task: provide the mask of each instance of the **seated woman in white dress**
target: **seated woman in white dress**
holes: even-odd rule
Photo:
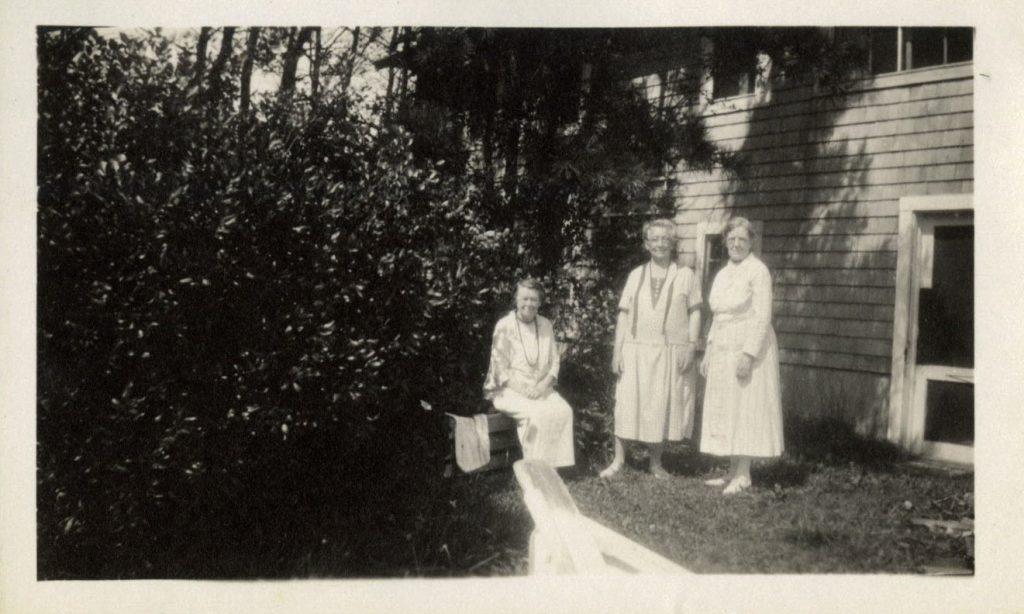
[[[551,322],[537,313],[543,299],[544,290],[536,280],[526,278],[517,285],[514,310],[499,320],[494,329],[489,369],[484,385],[484,396],[492,402],[497,410],[516,419],[524,458],[543,460],[555,467],[565,467],[574,465],[573,415],[570,407],[554,388],[559,371],[560,359]]]

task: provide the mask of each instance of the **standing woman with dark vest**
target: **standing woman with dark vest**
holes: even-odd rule
[[[650,453],[650,472],[657,478],[670,477],[662,465],[661,459],[665,441],[680,441],[692,435],[696,383],[694,363],[695,344],[700,326],[701,293],[698,280],[691,269],[674,263],[675,225],[671,220],[661,219],[646,223],[643,228],[644,245],[652,259],[630,272],[619,305],[612,368],[618,378],[614,414],[615,450],[613,462],[600,473],[600,477],[612,477],[624,465],[626,440],[644,443]]]

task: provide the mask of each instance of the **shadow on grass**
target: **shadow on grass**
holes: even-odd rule
[[[364,454],[341,456],[336,446],[302,447],[306,455],[273,475],[248,467],[228,477],[213,476],[194,487],[190,498],[172,510],[177,513],[159,524],[149,517],[140,519],[150,524],[136,530],[138,537],[103,534],[98,528],[73,543],[64,533],[40,543],[38,577],[48,580],[133,579],[249,579],[439,577],[524,574],[528,539],[532,525],[510,471],[443,478],[445,440],[441,428],[434,433],[423,427],[420,440],[392,437],[389,430],[365,446]],[[97,507],[102,509],[108,499],[98,498]]]
[[[717,458],[698,453],[696,446],[673,450],[666,450],[662,456],[663,465],[670,474],[685,477],[696,477],[705,475],[714,469],[719,463]]]
[[[795,462],[785,459],[760,467],[754,467],[751,472],[753,481],[766,487],[772,488],[776,485],[783,488],[799,487],[805,484],[812,470],[812,464],[804,462]]]
[[[910,456],[897,446],[889,442],[870,439],[855,432],[850,425],[836,419],[816,420],[788,416],[784,425],[787,456],[797,461],[823,464],[833,466],[855,463],[871,470],[890,470],[898,463],[909,460]]]

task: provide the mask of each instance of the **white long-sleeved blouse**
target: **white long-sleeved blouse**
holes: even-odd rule
[[[514,310],[498,321],[494,329],[489,368],[484,384],[484,397],[490,400],[513,379],[527,385],[534,385],[549,374],[557,379],[560,366],[560,358],[554,335],[552,323],[548,319],[538,315],[535,320],[535,324],[518,322]]]
[[[730,261],[719,271],[714,280],[708,300],[713,316],[713,322],[708,338],[708,345],[714,344],[715,329],[730,322],[749,321],[742,351],[754,357],[759,356],[768,340],[772,316],[772,282],[769,270],[757,256],[751,254],[739,263]]]

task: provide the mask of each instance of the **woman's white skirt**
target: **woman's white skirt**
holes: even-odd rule
[[[753,362],[750,377],[741,381],[736,375],[737,362],[742,354],[743,343],[747,335],[748,322],[727,323],[715,329],[715,338],[709,349],[707,376],[703,404],[700,451],[708,454],[765,457],[779,456],[784,448],[780,394],[778,349],[774,331],[769,328],[766,347]]]
[[[680,441],[691,436],[693,425],[696,365],[692,366],[683,374],[679,370],[687,350],[686,345],[625,342],[622,349],[623,371],[616,386],[616,397],[614,413],[614,429],[616,437],[650,443],[658,443],[666,441]]]
[[[575,465],[574,450],[573,419],[571,407],[556,391],[551,390],[544,396],[537,399],[530,399],[507,387],[497,393],[493,401],[494,407],[499,411],[517,420],[517,428],[525,459],[537,459],[545,461],[556,468]]]

